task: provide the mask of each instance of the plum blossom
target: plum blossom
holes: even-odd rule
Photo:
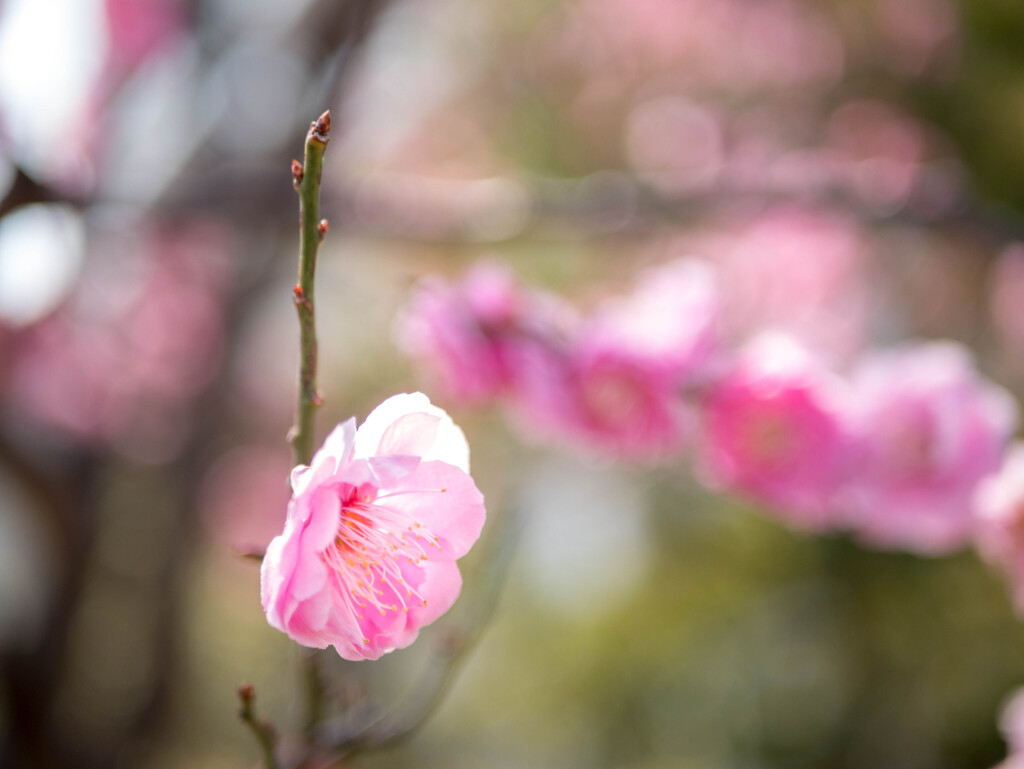
[[[688,416],[682,397],[684,387],[700,378],[718,351],[718,292],[713,273],[706,265],[685,258],[646,271],[631,294],[605,301],[583,325],[572,342],[568,364],[567,401],[554,417],[558,428],[581,444],[592,445],[624,458],[655,459],[668,456],[680,448],[686,434]]]
[[[972,500],[979,481],[999,468],[1016,424],[1016,407],[1008,393],[977,375],[967,351],[954,343],[936,343],[875,354],[865,359],[853,376],[858,461],[844,496],[851,528],[864,540],[872,545],[905,549],[926,554],[946,553],[966,543],[972,532]]]
[[[450,284],[436,277],[425,279],[397,320],[395,334],[399,347],[419,363],[434,385],[462,404],[476,404],[505,394],[511,383],[522,344],[555,344],[549,338],[566,322],[567,310],[552,297],[535,292],[528,292],[519,286],[507,265],[494,261],[483,261],[476,264],[459,283]]]
[[[774,206],[720,241],[708,243],[704,248],[715,256],[722,272],[722,287],[726,308],[726,321],[735,339],[767,326],[793,335],[831,365],[844,362],[862,349],[866,333],[868,306],[865,273],[868,250],[865,232],[853,219],[830,210],[807,207]]]
[[[718,293],[712,270],[694,260],[679,260],[644,272],[633,292],[604,301],[592,314],[569,330],[541,331],[523,335],[508,359],[512,362],[508,403],[527,436],[626,460],[656,461],[669,457],[681,448],[691,420],[682,397],[685,387],[697,384],[718,353]]]
[[[791,338],[773,332],[754,339],[740,354],[733,367],[711,389],[703,405],[704,434],[698,459],[698,475],[715,486],[738,491],[772,507],[779,516],[798,527],[820,529],[833,524],[833,502],[848,461],[849,444],[844,412],[845,394],[842,384]]]
[[[1011,585],[1018,611],[1024,614],[1024,444],[1016,444],[1009,452],[1001,469],[980,483],[975,498],[976,543],[983,558],[1003,572]],[[1024,745],[1024,723],[1020,727],[1022,747]],[[1024,702],[1020,707],[1024,712]]]
[[[345,660],[373,659],[413,643],[420,629],[446,612],[458,598],[462,582],[456,562],[477,540],[485,519],[484,500],[470,476],[468,446],[461,430],[422,393],[394,395],[375,408],[357,430],[354,418],[336,426],[308,467],[299,465],[292,472],[293,495],[288,507],[285,530],[269,544],[261,569],[261,600],[268,622],[304,646],[323,648],[332,645]]]

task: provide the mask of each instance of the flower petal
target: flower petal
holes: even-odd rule
[[[389,450],[383,442],[388,429],[402,418],[412,414],[423,414],[439,418],[435,440],[428,448],[421,445],[422,432],[417,436],[417,440],[405,443],[406,448],[415,448],[414,455],[422,457],[426,460],[438,460],[450,463],[466,472],[469,470],[469,453],[468,444],[463,433],[454,423],[445,411],[431,404],[426,395],[420,392],[409,394],[399,394],[387,399],[371,412],[356,432],[354,443],[354,456],[359,459],[387,453],[397,453]],[[395,440],[398,445],[404,445],[398,439],[396,434]],[[398,434],[403,431],[399,427]]]
[[[444,461],[422,462],[415,471],[398,480],[388,492],[381,494],[376,503],[401,512],[427,529],[438,538],[440,547],[437,557],[443,560],[453,560],[464,555],[478,539],[486,517],[483,497],[468,474]]]
[[[382,437],[377,450],[377,455],[409,455],[421,457],[431,450],[437,440],[440,417],[422,412],[417,412],[400,417],[389,426]]]

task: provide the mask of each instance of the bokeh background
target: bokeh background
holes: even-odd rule
[[[292,293],[298,240],[289,159],[300,156],[307,122],[329,106],[335,119],[323,182],[323,213],[332,220],[317,275],[323,408],[318,430],[369,410],[388,395],[426,386],[393,341],[394,317],[421,276],[459,274],[479,257],[503,258],[524,281],[562,295],[582,311],[628,284],[639,269],[685,253],[720,263],[730,281],[731,309],[747,329],[780,325],[802,336],[840,372],[865,348],[912,339],[954,339],[971,346],[984,373],[1021,396],[1024,388],[1024,169],[1024,5],[1011,0],[148,0],[2,0],[0,25],[0,765],[15,767],[243,767],[257,762],[257,747],[236,717],[236,685],[252,681],[261,710],[286,731],[301,711],[297,647],[262,619],[256,563],[240,554],[261,549],[283,525],[298,352]],[[400,746],[352,759],[351,766],[763,769],[986,769],[1006,753],[995,722],[1001,701],[1024,680],[1024,630],[1002,582],[971,551],[940,559],[870,551],[850,540],[793,533],[749,503],[703,489],[685,458],[650,468],[549,446],[492,408],[470,408],[429,392],[464,427],[490,515],[483,541],[465,561],[464,598],[417,645],[370,665],[328,660],[336,709],[412,707],[438,694],[426,725]]]

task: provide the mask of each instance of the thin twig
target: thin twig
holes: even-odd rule
[[[323,403],[316,384],[317,362],[317,344],[315,322],[315,272],[318,249],[328,230],[327,220],[319,218],[320,187],[324,154],[329,138],[331,119],[329,109],[311,124],[305,143],[304,164],[292,160],[293,184],[299,195],[300,211],[300,250],[297,282],[292,293],[297,310],[300,330],[300,364],[298,400],[295,423],[288,437],[294,448],[294,465],[309,465],[313,456],[315,411]],[[322,717],[324,691],[316,650],[310,650],[303,654],[303,662],[307,709],[304,730],[307,738],[311,740]]]
[[[304,164],[292,161],[293,181],[300,199],[300,251],[297,283],[293,291],[293,298],[297,309],[300,328],[300,369],[298,401],[295,423],[289,437],[294,449],[294,465],[308,465],[312,458],[314,443],[314,425],[315,409],[323,403],[316,387],[317,347],[314,304],[315,298],[314,280],[318,247],[327,230],[327,222],[319,218],[320,187],[324,153],[329,139],[330,113],[328,109],[311,126],[306,138]]]
[[[262,750],[265,769],[278,769],[275,753],[276,736],[272,725],[265,720],[258,720],[255,714],[254,707],[255,692],[252,684],[244,683],[238,688],[238,694],[241,705],[239,717],[252,731]]]

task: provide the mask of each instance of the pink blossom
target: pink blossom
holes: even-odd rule
[[[1019,612],[1024,613],[1024,444],[1018,444],[1009,451],[1001,469],[980,483],[975,498],[976,542],[982,557],[1002,571],[1010,583]],[[1024,719],[1019,719],[1020,745],[1024,750]],[[1024,716],[1024,699],[1019,708]]]
[[[580,345],[588,356],[610,350],[622,351],[652,369],[661,370],[665,376],[678,382],[708,364],[720,346],[720,300],[716,275],[706,264],[692,259],[678,259],[649,270],[639,276],[636,287],[626,296],[609,299],[598,307],[580,335],[584,338]]]
[[[575,449],[623,458],[649,461],[664,459],[679,449],[685,436],[687,416],[678,380],[668,376],[666,371],[622,348],[591,348],[560,356],[543,347],[526,347],[521,352],[522,369],[517,377],[515,394],[511,404],[515,419],[521,423],[527,436]]]
[[[887,63],[903,74],[914,76],[924,74],[928,69],[943,66],[948,70],[956,56],[958,45],[958,22],[956,6],[946,0],[881,0],[874,5],[884,54],[888,59]]]
[[[800,527],[820,528],[833,524],[832,503],[848,458],[849,447],[843,413],[844,393],[840,381],[830,375],[810,354],[791,339],[778,334],[764,334],[743,350],[733,368],[712,388],[704,403],[704,432],[699,459],[699,474],[713,485],[742,492],[773,507],[779,516]]]
[[[483,499],[468,472],[468,447],[462,431],[422,393],[395,395],[376,408],[357,431],[354,418],[337,426],[308,466],[298,466],[292,473],[293,493],[284,530],[269,546],[261,570],[262,604],[269,623],[303,645],[322,649],[331,644],[346,660],[375,659],[389,651],[411,645],[421,628],[435,620],[451,607],[461,591],[461,577],[456,562],[477,540],[485,518]]]
[[[683,400],[683,388],[696,380],[718,351],[718,293],[711,269],[693,260],[680,260],[644,272],[631,294],[607,300],[569,336],[564,346],[528,344],[517,351],[512,397],[515,409],[529,426],[529,430],[558,443],[627,459],[660,460],[681,449],[689,419]]]
[[[509,373],[502,344],[503,337],[517,320],[523,300],[510,270],[497,262],[481,262],[476,265],[459,284],[451,285],[437,277],[426,278],[397,320],[396,335],[399,346],[419,363],[439,388],[461,403],[472,404],[496,397],[508,383]]]
[[[920,180],[927,148],[925,127],[894,106],[879,101],[857,100],[842,105],[833,112],[828,121],[828,145],[836,155],[838,176],[861,198],[874,205],[898,207],[906,203]]]
[[[109,45],[107,67],[116,77],[135,67],[148,56],[175,37],[181,34],[186,10],[181,0],[105,0]]]
[[[863,343],[866,321],[866,290],[864,274],[866,251],[863,231],[848,217],[827,210],[782,206],[768,210],[743,229],[737,240],[721,249],[724,291],[738,331],[768,326],[789,332],[832,363],[849,356]]]
[[[947,552],[965,543],[972,531],[972,499],[979,480],[998,469],[1016,424],[1016,408],[1008,393],[978,376],[967,350],[953,343],[936,343],[876,354],[863,361],[854,377],[855,399],[855,429],[858,445],[858,464],[844,496],[850,512],[850,525],[867,543],[931,554]]]

